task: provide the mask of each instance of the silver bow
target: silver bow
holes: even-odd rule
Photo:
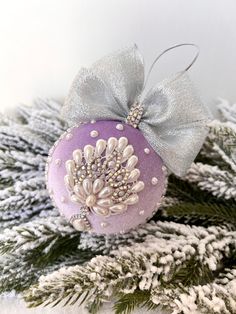
[[[209,113],[196,94],[186,71],[182,71],[169,78],[165,79],[152,88],[143,98],[141,104],[143,111],[138,127],[154,150],[159,154],[170,171],[179,176],[183,176],[197,155],[202,145],[207,134],[207,124]],[[77,75],[74,80],[62,111],[62,115],[69,123],[73,124],[86,121],[93,119],[98,120],[108,120],[106,119],[125,121],[130,111],[131,106],[140,101],[144,87],[144,63],[143,58],[138,50],[136,44],[128,49],[122,50],[104,57],[98,61],[90,68],[82,68]]]

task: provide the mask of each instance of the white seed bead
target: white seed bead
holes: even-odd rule
[[[139,213],[139,215],[142,215],[140,216],[144,215],[145,211],[144,210],[140,210]]]
[[[61,159],[56,159],[55,162],[56,165],[59,166],[61,165]]]
[[[153,177],[151,181],[152,185],[156,185],[158,183],[158,179],[155,177]]]
[[[96,138],[98,135],[98,131],[94,130],[93,129],[90,133],[90,135],[92,138]]]
[[[150,149],[149,148],[145,148],[144,150],[145,154],[149,154],[150,153]]]
[[[93,119],[89,122],[91,122],[91,124],[95,124],[96,122],[97,121]]]
[[[66,199],[63,195],[61,198],[61,202],[64,203],[66,202]]]
[[[116,127],[116,129],[121,131],[124,130],[124,125],[122,124],[117,124]]]
[[[101,227],[104,228],[108,226],[108,223],[106,222],[101,222]]]
[[[54,147],[57,147],[58,143],[59,145],[60,140],[58,140],[54,143]]]
[[[49,158],[53,153],[55,148],[56,147],[52,146],[49,151]]]
[[[165,167],[163,164],[162,169],[163,172],[167,171],[166,165]]]
[[[67,133],[66,136],[66,140],[68,140],[72,139],[73,135],[72,133]]]

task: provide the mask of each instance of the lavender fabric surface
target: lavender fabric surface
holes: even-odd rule
[[[128,137],[129,144],[133,144],[134,153],[139,159],[137,166],[141,173],[139,179],[143,181],[145,185],[144,189],[139,194],[139,203],[128,206],[128,210],[121,214],[113,215],[106,217],[99,216],[91,213],[87,217],[92,226],[92,232],[108,234],[109,233],[115,233],[124,232],[141,224],[151,217],[157,208],[163,194],[165,186],[165,175],[162,168],[163,164],[161,159],[152,148],[139,130],[136,129],[124,123],[124,130],[117,130],[116,125],[120,122],[114,121],[99,121],[95,123],[89,123],[75,128],[71,130],[72,136],[69,141],[65,135],[59,142],[54,151],[49,165],[48,178],[48,188],[53,191],[53,198],[61,213],[69,220],[74,215],[80,213],[80,206],[70,201],[68,197],[68,192],[64,183],[64,176],[66,175],[65,162],[72,158],[72,153],[75,149],[82,148],[88,144],[95,146],[98,139],[103,139],[107,140],[110,137],[115,137],[118,139],[121,137]],[[98,133],[98,137],[92,138],[89,133],[95,129]],[[158,178],[158,184],[153,185],[151,181],[153,177]],[[62,161],[59,167],[55,162],[58,158]],[[150,149],[150,154],[145,154],[144,150],[146,148]],[[105,221],[107,225],[104,229],[100,224]],[[61,199],[62,195],[67,200],[62,204]],[[145,211],[140,215],[140,210]]]

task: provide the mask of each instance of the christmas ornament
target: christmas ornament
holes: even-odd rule
[[[159,83],[147,93],[145,92],[146,82],[144,84],[144,67],[143,60],[136,46],[132,46],[101,59],[90,68],[80,70],[74,81],[62,111],[62,115],[71,126],[59,139],[52,148],[49,154],[46,172],[47,182],[49,193],[60,212],[77,230],[108,234],[113,233],[123,233],[151,218],[160,205],[167,186],[167,169],[179,176],[184,175],[200,149],[207,133],[206,124],[208,120],[208,112],[197,96],[186,72],[194,62],[197,56],[186,69]],[[184,44],[169,48],[164,53],[171,49],[190,44]],[[154,65],[162,54],[154,62],[149,72],[148,77]]]

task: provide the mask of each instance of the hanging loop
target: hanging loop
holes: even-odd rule
[[[184,72],[188,71],[190,69],[197,59],[199,55],[200,51],[199,47],[195,44],[191,43],[185,43],[181,44],[178,44],[168,48],[165,50],[160,54],[159,54],[153,62],[150,68],[146,77],[143,89],[143,92],[145,88],[149,79],[151,73],[158,60],[165,54],[170,51],[175,49],[178,48],[185,46],[191,46],[195,48],[196,49],[196,53],[195,53],[194,57],[190,63],[183,71]]]

